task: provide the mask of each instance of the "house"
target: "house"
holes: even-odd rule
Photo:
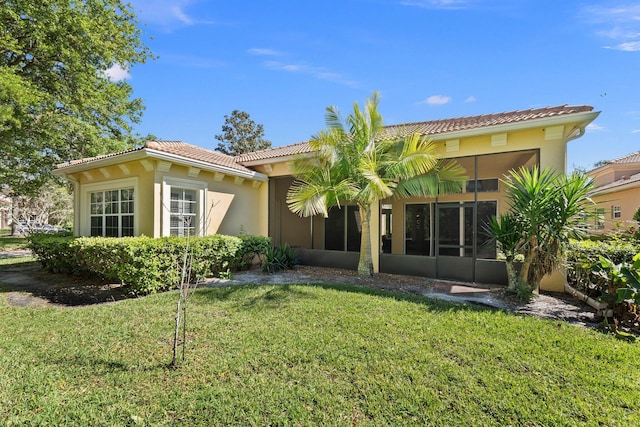
[[[638,221],[633,218],[640,208],[640,151],[608,162],[586,173],[593,179],[595,189],[591,195],[597,206],[597,213],[594,226],[596,230],[612,231],[617,228],[638,227]]]
[[[1,188],[0,190],[0,230],[9,229],[10,227],[11,203],[11,199],[5,195]]]
[[[357,207],[349,204],[330,210],[328,217],[302,218],[290,212],[286,203],[286,194],[293,180],[288,164],[295,156],[314,155],[306,142],[249,153],[234,157],[175,141],[154,141],[126,152],[78,160],[59,165],[53,173],[68,178],[74,185],[75,234],[113,236],[146,235],[155,237],[190,233],[201,234],[222,233],[226,234],[253,233],[271,236],[275,244],[287,243],[296,248],[303,263],[355,269],[357,265],[360,235]],[[383,200],[377,207],[379,214],[372,219],[371,231],[375,271],[484,283],[506,283],[506,271],[501,261],[496,260],[496,249],[482,231],[483,224],[493,215],[507,210],[504,188],[499,179],[513,169],[536,166],[566,170],[566,143],[583,135],[585,127],[599,115],[591,106],[561,106],[387,126],[384,130],[391,135],[421,133],[436,142],[442,157],[456,160],[466,169],[469,180],[462,193],[429,198]],[[542,283],[543,289],[563,290],[564,278],[560,274]]]

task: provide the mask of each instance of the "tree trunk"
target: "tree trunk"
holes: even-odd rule
[[[508,279],[508,290],[515,291],[517,290],[519,281],[517,272],[513,260],[508,259],[506,262],[506,267]]]
[[[373,267],[372,252],[370,228],[371,210],[370,205],[358,205],[359,209],[361,224],[361,238],[360,253],[358,267],[358,274],[361,276],[373,276]]]

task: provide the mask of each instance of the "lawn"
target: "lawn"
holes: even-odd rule
[[[489,310],[352,287],[282,285],[209,288],[198,290],[190,302],[187,359],[177,371],[169,368],[175,293],[167,293],[113,303],[75,308],[7,306],[7,294],[0,293],[0,425],[13,425],[490,425],[638,425],[640,421],[640,347],[579,327]]]
[[[27,239],[22,237],[0,237],[0,251],[6,250],[27,249],[29,243]]]

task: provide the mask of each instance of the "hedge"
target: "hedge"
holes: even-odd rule
[[[106,280],[117,281],[129,287],[134,294],[147,294],[174,288],[179,283],[187,242],[185,237],[166,237],[162,238],[138,237],[111,238],[95,237],[83,237],[79,238],[39,235],[30,239],[30,247],[46,271],[95,276]],[[219,235],[200,237],[191,237],[189,241],[189,257],[192,281],[218,276],[222,273],[249,266],[255,255],[262,256],[270,245],[270,239],[262,236],[245,235],[240,237]]]

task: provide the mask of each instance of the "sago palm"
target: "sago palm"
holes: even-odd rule
[[[536,167],[531,170],[524,168],[511,172],[509,177],[504,182],[507,188],[510,212],[507,216],[508,224],[494,225],[493,236],[502,245],[501,239],[506,239],[506,246],[519,251],[524,258],[518,279],[520,283],[527,284],[532,290],[537,291],[542,278],[561,266],[564,250],[570,237],[579,237],[585,233],[585,216],[592,201],[587,197],[593,185],[586,175],[575,173],[569,176],[555,173],[549,168],[541,171]]]
[[[325,118],[327,128],[313,137],[309,143],[315,155],[311,157],[295,159],[291,165],[295,180],[288,192],[287,201],[290,210],[302,216],[323,215],[327,217],[329,208],[353,202],[358,206],[362,229],[358,272],[362,275],[373,275],[370,229],[372,207],[377,201],[392,197],[427,196],[460,191],[466,179],[463,168],[454,162],[444,162],[438,158],[436,146],[421,135],[403,135],[401,131],[396,135],[384,134],[383,119],[378,111],[379,97],[375,92],[367,101],[363,110],[354,102],[353,112],[343,120],[336,107],[328,107]]]

